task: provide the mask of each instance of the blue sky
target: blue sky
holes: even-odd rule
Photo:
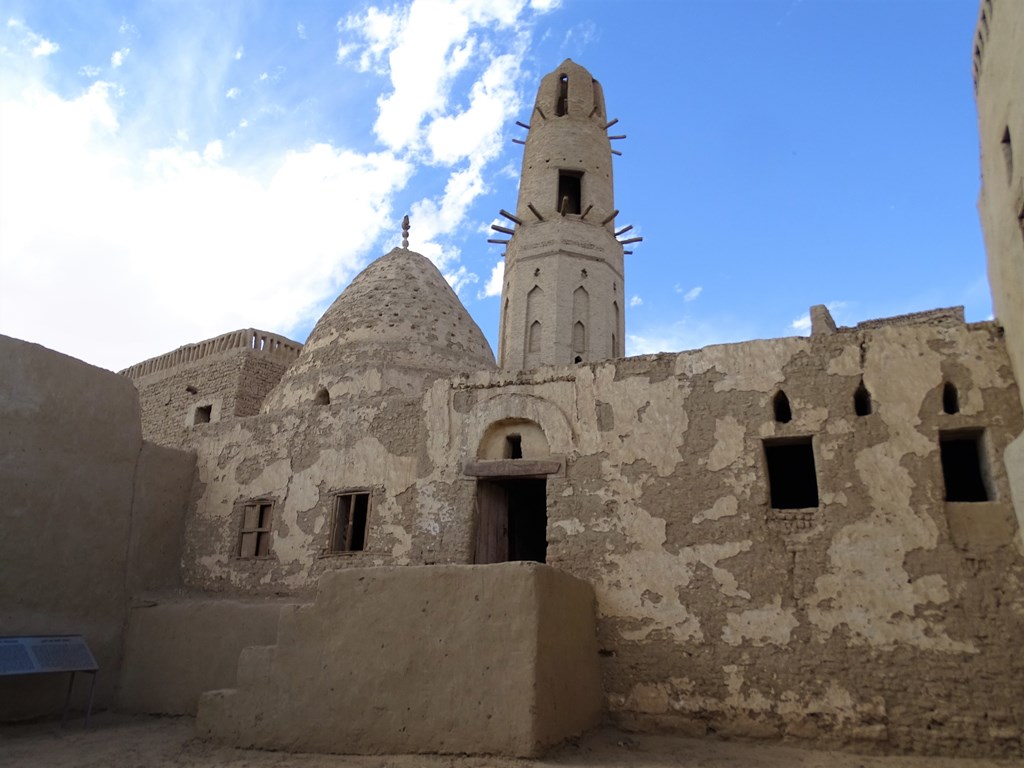
[[[629,3],[606,0],[420,0],[392,5],[315,2],[21,2],[0,0],[0,330],[113,369],[237,328],[253,326],[303,340],[318,317],[361,267],[399,243],[402,214],[412,217],[411,247],[436,261],[496,349],[501,250],[485,241],[500,208],[514,209],[521,152],[515,120],[528,121],[538,79],[568,57],[586,66],[602,83],[623,156],[614,160],[619,228],[631,223],[644,240],[627,259],[627,353],[674,351],[714,343],[806,333],[808,306],[829,303],[839,324],[963,303],[969,320],[987,319],[992,311],[976,208],[980,171],[969,57],[978,5],[972,0],[689,0]]]

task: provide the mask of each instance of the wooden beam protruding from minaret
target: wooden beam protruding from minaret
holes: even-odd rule
[[[614,118],[603,126],[603,129],[606,130],[620,121],[619,120],[618,118]]]
[[[492,224],[491,229],[495,231],[510,235],[515,235],[515,230],[501,226],[496,224]]]
[[[512,138],[512,142],[521,145],[525,145],[525,141],[516,138]]]
[[[546,117],[540,106],[535,106],[535,111],[540,115],[542,119],[546,120]]]
[[[517,120],[515,124],[525,129],[529,130],[531,127],[530,125]]]
[[[512,221],[518,225],[522,225],[523,221],[514,215],[504,209],[500,209],[499,213],[504,217]]]
[[[626,139],[628,135],[624,134],[619,134],[621,135],[614,135],[608,136],[609,140],[619,140]]]
[[[535,207],[532,203],[527,203],[528,209],[536,216],[539,221],[544,221],[544,218]]]
[[[617,150],[612,149],[611,152],[613,155],[622,156],[622,152]]]
[[[581,221],[585,219],[588,213],[592,210],[593,206],[591,203],[584,211],[580,217]]]
[[[633,229],[634,225],[627,225],[627,226],[613,233],[616,238],[625,233]]]
[[[566,214],[569,202],[569,196],[565,194],[562,198],[559,210],[560,215],[564,217]]]
[[[501,244],[506,244],[506,245],[510,242],[509,240],[497,239],[490,239],[490,237],[487,241],[488,243]]]
[[[643,237],[639,236],[637,237],[629,238],[625,240],[619,241],[621,245],[625,245],[643,241]]]
[[[615,209],[611,214],[604,219],[601,223],[602,226],[606,225],[610,222],[615,219],[615,217],[619,214],[619,210]]]

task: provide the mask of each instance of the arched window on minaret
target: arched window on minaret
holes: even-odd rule
[[[529,328],[528,339],[528,351],[532,353],[540,352],[542,339],[542,327],[540,321],[533,321]]]
[[[583,357],[586,353],[586,331],[584,323],[577,321],[573,324],[572,345],[574,357],[574,362],[582,362]]]
[[[620,355],[619,349],[618,348],[616,335],[620,324],[620,311],[617,301],[613,301],[613,307],[614,323],[613,327],[614,331],[612,335],[612,357],[616,357]]]
[[[555,116],[566,116],[568,109],[568,76],[565,74],[560,75],[558,95],[555,108]]]

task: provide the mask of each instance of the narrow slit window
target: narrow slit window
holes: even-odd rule
[[[854,409],[857,416],[865,416],[872,413],[872,402],[870,393],[862,380],[854,393]]]
[[[792,413],[789,400],[785,392],[781,390],[773,397],[773,409],[775,421],[782,423],[789,423],[792,419]]]
[[[557,208],[561,214],[580,214],[581,207],[582,172],[562,170],[559,173]]]
[[[959,412],[960,408],[958,391],[956,386],[951,382],[945,382],[943,389],[943,411],[947,414],[955,414]]]
[[[339,494],[335,499],[330,552],[349,552],[364,551],[365,547],[370,501],[370,493],[366,491]]]
[[[819,503],[815,462],[811,436],[796,439],[781,441],[765,441],[764,448],[767,468],[771,507],[777,509],[793,509],[816,508]]]
[[[1014,165],[1013,158],[1013,151],[1011,137],[1008,125],[1004,130],[1003,136],[1001,140],[1001,145],[1005,163],[1008,183],[1012,183],[1013,179],[1013,169]]]
[[[586,331],[585,326],[582,322],[578,321],[573,325],[572,344],[574,353],[584,353],[586,350]]]
[[[522,447],[522,439],[521,435],[515,434],[511,434],[506,437],[507,458],[514,459],[519,459],[523,458]]]
[[[986,482],[983,461],[982,441],[983,433],[979,431],[940,432],[940,452],[945,492],[945,500],[953,502],[982,502],[991,500]]]
[[[272,501],[257,500],[243,505],[238,554],[242,558],[267,557],[270,553],[271,521],[273,505]]]
[[[555,116],[563,116],[567,114],[568,104],[568,75],[560,75],[558,95],[556,103],[555,112]]]

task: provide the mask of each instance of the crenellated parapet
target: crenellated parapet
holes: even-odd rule
[[[119,372],[121,374],[134,380],[183,365],[192,364],[210,356],[234,350],[249,350],[267,355],[287,365],[296,358],[302,349],[302,345],[285,337],[251,328],[234,331],[197,343],[184,345],[173,351],[141,362]]]

